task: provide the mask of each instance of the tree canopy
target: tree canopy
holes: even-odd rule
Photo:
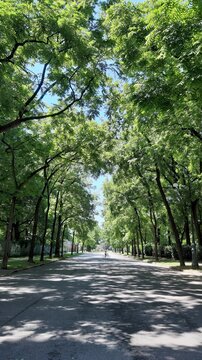
[[[0,171],[0,183],[1,213],[0,218],[3,268],[7,267],[8,258],[15,246],[27,253],[31,262],[38,244],[43,259],[45,249],[49,246],[49,255],[62,256],[64,239],[69,238],[74,244],[78,242],[92,249],[102,236],[109,246],[139,256],[153,254],[158,261],[159,256],[177,257],[183,267],[186,259],[192,259],[192,266],[197,268],[199,256],[202,252],[202,217],[201,194],[202,169],[201,146],[201,19],[202,9],[199,1],[153,0],[137,3],[130,1],[74,1],[56,0],[28,1],[5,0],[0,2],[0,28],[2,36],[0,42],[0,148],[1,152]],[[89,180],[105,173],[111,173],[111,180],[106,181],[104,188],[104,228],[101,235],[95,220],[95,200]]]

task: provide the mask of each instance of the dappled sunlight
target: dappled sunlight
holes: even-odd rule
[[[10,343],[14,342],[21,340],[26,339],[31,336],[39,329],[40,329],[42,322],[39,320],[35,320],[37,321],[32,321],[28,323],[25,323],[23,324],[19,327],[8,326],[8,325],[3,327],[3,329],[2,338],[0,338],[0,344],[5,343],[3,342]]]
[[[15,287],[9,287],[5,286],[4,288],[4,292],[6,292],[10,295],[15,295],[30,294],[38,293],[38,288],[36,287],[28,287],[30,288],[24,287],[19,287],[21,288]],[[41,293],[45,293],[50,290],[48,289],[41,289],[40,291]]]
[[[61,299],[61,296],[59,295],[51,295],[43,297],[43,300],[47,300],[51,302],[55,302],[56,300]]]
[[[78,322],[77,327],[78,325],[78,329],[73,331],[69,331],[65,333],[65,337],[72,340],[81,342],[82,343],[101,344],[107,346],[105,347],[114,348],[118,345],[117,344],[118,338],[121,338],[121,334],[120,330],[119,330],[116,322],[110,322],[110,326],[108,322],[99,323],[99,324],[91,322]],[[111,336],[113,333],[113,339]]]
[[[173,331],[167,331],[165,326],[158,325],[154,327],[154,331],[147,332],[145,331],[141,331],[131,336],[130,342],[131,346],[148,347],[154,348],[165,347],[171,348],[176,350],[184,348],[195,347],[202,346],[202,328],[197,329],[193,332],[186,332],[180,333]]]
[[[10,302],[10,303],[16,301],[16,297],[14,295],[13,297],[9,297],[9,300],[6,296],[5,298],[1,297],[0,302],[0,303],[7,302],[7,303]],[[18,300],[23,299],[23,297],[18,297]]]
[[[40,344],[40,348],[44,355],[44,359],[60,360],[60,350],[54,347],[59,343],[62,348],[82,348],[83,353],[91,354],[91,349],[97,346],[98,360],[105,358],[106,352],[110,352],[110,360],[120,359],[120,348],[124,349],[123,359],[173,360],[177,359],[190,360],[187,351],[193,352],[193,359],[200,359],[202,351],[202,307],[201,282],[190,276],[181,276],[177,273],[153,267],[123,259],[111,258],[106,260],[101,256],[91,255],[49,265],[43,271],[37,268],[15,275],[10,279],[0,279],[0,285],[3,291],[1,298],[1,315],[7,312],[7,317],[1,316],[1,343],[5,354],[9,353],[8,344],[12,344],[13,349],[19,349],[23,346],[28,349],[33,348],[38,355],[36,344]],[[162,357],[154,355],[158,352],[165,351]],[[50,352],[50,356],[46,353],[47,343]],[[14,304],[10,309],[6,311],[8,304]],[[85,360],[95,358],[90,355]],[[39,360],[37,354],[34,360]],[[15,360],[14,355],[10,360]]]
[[[72,278],[76,281],[88,281],[93,279],[93,275],[87,275],[83,276],[74,276],[76,277],[72,276],[71,278]],[[67,281],[68,281],[67,277],[66,280]],[[70,277],[69,278],[70,280]]]
[[[179,296],[173,293],[173,295],[168,294],[162,295],[158,292],[156,291],[143,291],[145,292],[140,292],[140,296],[141,295],[144,297],[145,301],[154,303],[159,301],[163,303],[173,304],[174,301],[175,305],[177,303],[187,308],[191,309],[198,305],[202,304],[202,299],[194,299],[190,296]]]

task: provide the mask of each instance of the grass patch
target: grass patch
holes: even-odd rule
[[[177,266],[179,265],[179,261],[177,260],[163,258],[159,258],[159,261],[156,261],[155,258],[148,257],[144,257],[146,258],[142,261],[149,263],[162,264],[168,266]]]
[[[58,260],[58,258],[54,258],[50,259],[47,257],[44,258],[44,261],[41,262],[40,260],[40,256],[35,256],[34,259],[34,263],[29,263],[27,257],[13,257],[9,258],[8,263],[8,270],[12,270],[25,269],[38,265],[43,265],[41,264],[49,263],[53,261]]]
[[[149,256],[145,256],[143,260],[141,257],[132,257],[136,260],[139,260],[146,263],[150,263],[156,265],[161,265],[167,267],[173,268],[173,270],[181,270],[179,271],[188,270],[196,270],[200,272],[202,272],[202,263],[200,260],[199,262],[199,266],[197,269],[193,269],[190,261],[185,261],[185,267],[181,267],[178,260],[169,259],[165,258],[159,258],[159,261],[156,261],[154,257]],[[123,255],[127,255],[125,252]]]
[[[53,262],[53,261],[70,258],[74,256],[78,256],[80,254],[74,253],[72,256],[69,252],[68,254],[65,254],[63,258],[58,258],[54,257],[51,259],[47,256],[44,257],[44,261],[41,262],[40,260],[40,256],[35,256],[34,259],[34,263],[29,263],[28,261],[28,257],[13,257],[9,258],[8,263],[7,269],[15,271],[15,270],[26,269],[32,268],[32,267],[41,265]]]
[[[73,257],[81,255],[83,253],[76,253],[70,254],[72,253],[67,253],[66,255],[65,253],[63,257],[64,259]]]
[[[178,260],[169,259],[165,258],[159,258],[159,261],[155,261],[155,259],[151,257],[145,257],[145,258],[143,261],[143,262],[150,263],[157,265],[159,264],[160,265],[171,267],[174,269],[183,271],[184,270],[193,270],[191,262],[189,262],[185,261],[185,267],[181,267]],[[202,264],[200,263],[198,268],[196,270],[202,271]],[[141,258],[140,260],[142,260]]]

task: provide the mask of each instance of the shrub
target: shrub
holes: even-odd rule
[[[193,260],[192,259],[192,253],[191,246],[189,245],[184,245],[182,248],[184,260],[189,261]]]
[[[191,261],[192,259],[192,255],[191,246],[187,245],[183,245],[182,248],[183,257],[185,261]],[[172,245],[172,256],[175,260],[179,260],[179,258],[177,250],[176,245]]]
[[[197,250],[198,260],[202,260],[202,246],[198,246]]]
[[[169,246],[165,246],[164,249],[164,254],[165,258],[171,259],[172,257],[173,259],[173,253],[172,246],[168,245]]]
[[[152,256],[153,254],[153,249],[152,245],[148,243],[149,244],[145,244],[144,251],[146,256]]]

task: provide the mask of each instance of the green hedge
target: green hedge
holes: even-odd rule
[[[159,257],[163,257],[168,259],[172,259],[179,260],[176,245],[174,244],[170,246],[158,246],[158,253]],[[183,245],[182,248],[184,259],[186,261],[191,261],[192,259],[192,250],[191,246],[187,245]],[[145,245],[144,251],[146,256],[154,256],[154,245],[149,243]],[[202,247],[197,247],[197,252],[199,261],[200,260],[202,260]]]

